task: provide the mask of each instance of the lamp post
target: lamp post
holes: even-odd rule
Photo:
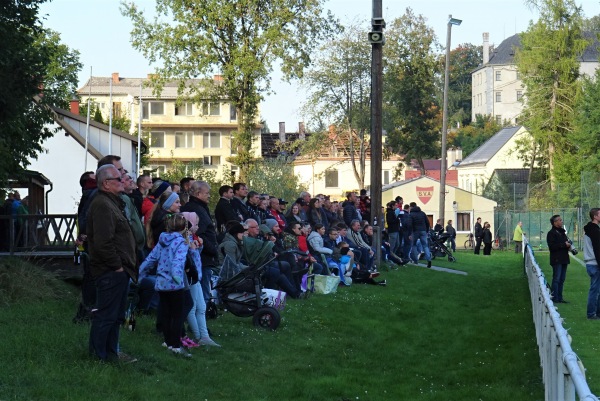
[[[447,33],[446,52],[444,85],[443,102],[443,115],[442,138],[441,160],[440,183],[439,216],[442,221],[443,226],[445,219],[446,177],[447,163],[447,140],[448,118],[448,102],[449,80],[449,69],[452,25],[460,25],[462,20],[454,18],[450,14],[447,26]]]

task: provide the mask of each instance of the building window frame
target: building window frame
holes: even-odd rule
[[[339,171],[336,169],[329,169],[325,171],[325,175],[324,179],[326,188],[339,188]]]
[[[206,167],[216,167],[221,165],[221,156],[216,156],[207,155],[203,156],[203,165]]]
[[[470,233],[472,229],[472,212],[468,211],[461,211],[456,213],[455,224],[455,228],[457,232],[463,232]]]
[[[175,148],[193,148],[194,146],[194,132],[192,131],[176,131],[175,134]]]
[[[502,81],[502,71],[498,70],[496,71],[495,72],[495,81]]]
[[[178,116],[193,116],[193,103],[191,102],[185,102],[183,103],[175,106],[175,115]]]
[[[502,92],[500,91],[496,91],[495,94],[495,102],[498,103],[502,102]]]
[[[203,102],[202,105],[202,115],[205,116],[220,116],[221,114],[221,106],[220,102]]]
[[[517,90],[516,93],[516,99],[517,101],[521,101],[521,100],[523,96],[523,91],[521,90]]]
[[[166,133],[163,131],[151,131],[150,134],[150,147],[153,148],[165,148],[166,137]]]
[[[222,136],[220,132],[206,131],[204,132],[203,133],[203,148],[207,149],[212,148],[217,149],[221,148],[221,138]]]

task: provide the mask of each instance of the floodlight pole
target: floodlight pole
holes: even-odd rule
[[[448,119],[448,102],[449,80],[450,46],[451,48],[451,33],[452,25],[460,25],[463,20],[456,19],[449,15],[447,26],[446,58],[445,63],[444,91],[443,96],[443,119],[441,149],[440,187],[439,206],[439,218],[443,222],[440,224],[444,225],[445,219],[446,182],[447,160],[447,141]]]
[[[374,228],[373,245],[375,253],[375,262],[377,266],[381,266],[381,234],[382,230],[385,226],[381,209],[382,199],[382,183],[381,179],[382,171],[382,86],[383,80],[382,76],[383,30],[385,27],[385,23],[382,17],[382,0],[373,0],[372,5],[372,30],[369,34],[369,40],[372,45],[371,86],[371,126],[370,149],[370,186],[371,208],[371,222]]]

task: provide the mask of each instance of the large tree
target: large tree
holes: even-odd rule
[[[388,143],[394,152],[405,155],[406,160],[416,159],[423,175],[425,172],[423,161],[426,158],[439,156],[441,122],[441,111],[438,100],[435,95],[436,91],[435,82],[438,64],[436,53],[440,48],[432,28],[427,26],[425,18],[421,15],[415,15],[409,7],[403,16],[393,21],[387,31],[384,57],[384,127],[388,132]]]
[[[573,131],[574,106],[579,88],[579,57],[589,43],[584,39],[581,29],[582,23],[582,13],[573,0],[530,0],[527,2],[541,14],[539,20],[531,23],[527,31],[521,35],[521,49],[517,49],[516,56],[517,66],[525,87],[526,102],[522,115],[522,123],[527,126],[537,144],[533,148],[546,155],[551,190],[556,190],[557,172],[564,170],[560,164],[573,149],[567,141],[568,134]]]
[[[251,150],[259,103],[270,88],[270,75],[275,65],[279,64],[286,79],[302,77],[304,70],[310,63],[312,49],[336,27],[335,19],[329,14],[324,16],[323,7],[324,0],[156,0],[157,17],[152,21],[147,20],[134,2],[122,2],[122,12],[131,18],[134,27],[131,34],[133,46],[141,51],[151,63],[160,62],[154,82],[158,90],[166,80],[177,79],[180,83],[180,94],[197,101],[224,98],[230,101],[237,109],[238,129],[234,137],[234,144],[238,149],[238,154],[231,160],[239,166],[241,177],[245,176],[253,160]],[[223,76],[223,83],[211,87],[206,84],[190,85],[188,79],[211,76],[216,72]]]
[[[305,112],[322,126],[331,124],[335,125],[335,139],[337,146],[345,149],[344,155],[349,158],[358,187],[363,189],[365,185],[366,161],[369,148],[371,68],[370,70],[371,46],[366,40],[367,31],[354,23],[339,33],[335,39],[324,44],[315,57],[314,64],[304,77],[303,84],[307,89],[309,95],[304,105]],[[331,146],[330,141],[324,141],[321,146]]]
[[[0,3],[0,83],[0,187],[5,186],[10,175],[15,175],[29,164],[28,160],[36,157],[42,150],[42,141],[54,134],[47,126],[53,121],[50,106],[67,107],[70,98],[77,88],[77,73],[81,67],[78,59],[79,53],[60,43],[60,38],[57,33],[43,28],[38,18],[38,7],[45,0],[8,0]]]
[[[450,51],[449,76],[448,113],[451,125],[463,126],[469,124],[471,120],[472,100],[472,71],[482,62],[482,46],[476,46],[469,43],[465,43]],[[440,99],[443,95],[443,75],[440,75],[438,96]],[[440,54],[440,68],[443,68],[445,63],[445,56]]]

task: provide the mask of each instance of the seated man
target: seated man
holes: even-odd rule
[[[356,219],[351,222],[350,232],[350,236],[353,241],[359,248],[363,254],[363,259],[362,261],[369,271],[373,266],[374,256],[374,252],[369,245],[363,239],[361,233],[361,221]]]

